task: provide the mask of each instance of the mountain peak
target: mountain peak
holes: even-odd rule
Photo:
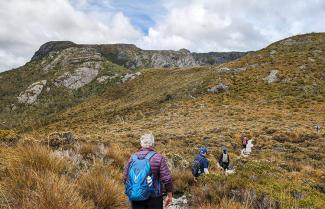
[[[70,41],[49,41],[42,45],[41,46],[35,53],[31,60],[32,61],[40,59],[47,55],[49,52],[54,51],[55,51],[61,50],[74,46],[78,45]]]

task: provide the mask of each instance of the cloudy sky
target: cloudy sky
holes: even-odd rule
[[[292,35],[311,32],[325,32],[325,0],[178,0],[0,0],[0,71],[7,70],[21,65],[30,60],[33,54],[43,43],[53,40],[70,40],[77,43],[132,43],[143,49],[175,49],[186,48],[192,51],[202,52],[215,51],[239,51],[256,50],[264,47],[272,42]]]

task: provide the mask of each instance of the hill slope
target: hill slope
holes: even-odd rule
[[[104,89],[98,94],[68,108],[64,111],[36,118],[33,114],[24,114],[24,123],[17,125],[17,130],[24,142],[37,141],[48,143],[48,135],[53,132],[73,132],[79,144],[69,148],[62,147],[54,152],[66,157],[73,168],[61,172],[54,170],[51,179],[62,178],[72,187],[76,184],[75,191],[97,208],[101,208],[105,199],[101,192],[95,189],[99,178],[103,182],[110,183],[105,174],[110,175],[109,179],[120,180],[122,168],[130,153],[137,149],[140,135],[151,130],[156,137],[156,149],[167,157],[174,177],[176,195],[186,195],[193,208],[315,208],[322,208],[325,203],[324,155],[325,145],[324,131],[316,132],[314,126],[318,124],[323,127],[325,123],[325,77],[324,73],[325,61],[325,33],[315,33],[291,37],[272,44],[264,49],[249,54],[237,60],[227,63],[202,67],[170,69],[144,69],[132,79],[116,84]],[[209,150],[210,170],[212,174],[203,177],[194,182],[188,169],[200,146],[207,146]],[[231,164],[237,169],[235,174],[226,177],[215,165],[222,146],[227,146],[230,152]],[[242,157],[240,139],[243,134],[254,140],[253,153],[248,157]],[[109,202],[110,207],[125,208],[123,197],[117,196],[118,202]],[[122,184],[111,183],[118,186],[115,191],[108,191],[112,194],[122,194]],[[82,165],[74,165],[75,160],[81,158]],[[110,63],[122,71],[126,68]],[[12,198],[16,197],[14,193],[6,192]],[[34,188],[36,194],[43,194]],[[6,148],[5,153],[12,149],[16,148]],[[12,184],[2,180],[7,186]],[[68,149],[67,153],[59,149]],[[90,189],[84,191],[78,187]],[[93,208],[89,204],[86,208]]]
[[[127,44],[95,45],[80,45],[66,41],[60,41],[56,42],[49,42],[42,45],[32,58],[30,62],[23,66],[14,70],[8,71],[0,74],[0,91],[1,101],[0,106],[1,110],[0,114],[5,118],[12,118],[12,120],[5,122],[10,126],[15,126],[15,123],[21,115],[34,115],[34,117],[47,115],[51,113],[63,110],[91,96],[100,94],[113,85],[125,82],[134,78],[140,75],[139,70],[149,67],[157,68],[188,67],[208,65],[225,62],[236,59],[246,54],[238,52],[220,53],[216,52],[204,53],[191,53],[184,49],[177,51],[142,50],[133,45]]]

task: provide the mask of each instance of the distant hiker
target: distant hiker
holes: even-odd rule
[[[245,135],[242,139],[242,143],[243,149],[247,149],[246,148],[248,142],[248,139]]]
[[[223,152],[221,154],[219,158],[219,165],[226,171],[228,169],[230,161],[229,155],[227,149],[228,148],[223,148]]]
[[[163,184],[167,194],[165,201],[165,207],[171,204],[172,200],[172,195],[173,187],[171,174],[169,169],[165,158],[159,154],[155,152],[153,148],[154,144],[154,136],[151,134],[144,134],[140,139],[141,146],[142,148],[137,152],[132,155],[126,166],[124,170],[124,175],[125,191],[131,203],[132,209],[163,209],[163,197],[161,189],[161,184]]]
[[[203,174],[209,174],[208,167],[209,167],[209,163],[206,157],[207,153],[207,148],[201,146],[199,155],[195,158],[192,164],[192,172],[193,176],[197,177]]]
[[[319,133],[321,129],[320,125],[316,124],[318,125],[315,125],[315,129],[317,133]]]

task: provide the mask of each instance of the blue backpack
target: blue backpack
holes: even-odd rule
[[[143,158],[139,158],[136,154],[132,155],[131,160],[131,162],[128,171],[128,176],[125,187],[125,192],[129,199],[129,201],[140,201],[147,200],[151,195],[155,194],[154,181],[153,176],[151,171],[150,160],[156,153],[157,152],[151,151]],[[148,177],[150,177],[148,182]]]

